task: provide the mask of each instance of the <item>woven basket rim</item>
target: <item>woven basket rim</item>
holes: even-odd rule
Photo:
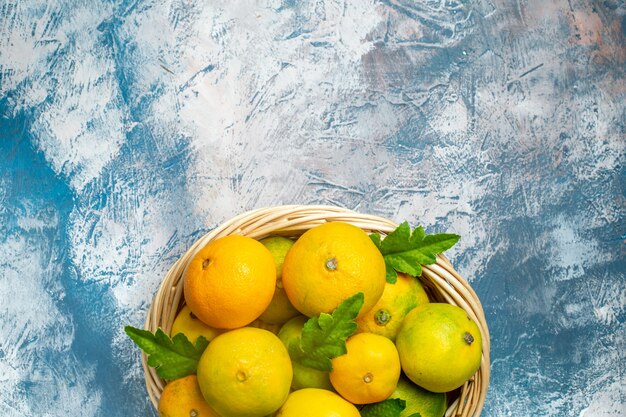
[[[384,235],[394,230],[398,224],[384,217],[361,213],[337,206],[323,205],[283,205],[259,208],[242,213],[225,221],[195,241],[167,272],[154,297],[145,320],[144,328],[153,332],[159,327],[169,334],[172,322],[181,305],[183,295],[182,274],[189,260],[210,241],[229,234],[239,234],[259,239],[272,235],[298,236],[311,227],[330,221],[343,221],[357,226],[368,232],[378,232]],[[436,264],[423,266],[422,278],[437,294],[441,301],[456,305],[464,309],[479,326],[482,334],[482,354],[481,366],[474,376],[461,387],[459,395],[448,407],[444,416],[476,417],[480,416],[485,400],[490,378],[490,341],[489,332],[482,306],[477,295],[468,282],[456,271],[450,261],[444,255],[438,255]],[[158,408],[158,401],[165,384],[158,376],[155,370],[147,365],[147,357],[142,353],[142,363],[147,391],[155,408]]]

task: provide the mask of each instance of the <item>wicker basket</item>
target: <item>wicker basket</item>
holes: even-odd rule
[[[394,230],[398,224],[384,218],[354,212],[346,209],[330,206],[291,205],[259,209],[241,214],[227,221],[198,240],[169,270],[151,304],[145,324],[145,328],[153,332],[159,327],[169,334],[174,318],[183,304],[183,286],[182,273],[190,259],[209,242],[224,235],[239,234],[259,239],[272,235],[296,237],[313,227],[328,221],[340,221],[353,224],[368,232],[378,232],[384,235]],[[423,267],[422,281],[430,295],[435,301],[446,302],[459,306],[479,325],[482,332],[482,348],[483,354],[480,368],[475,375],[458,390],[449,395],[451,402],[445,416],[479,417],[482,409],[488,387],[490,371],[489,353],[490,345],[488,328],[480,301],[468,283],[458,274],[445,256],[438,256],[437,263]],[[156,409],[165,383],[147,363],[147,359],[144,354],[142,359],[148,393]]]

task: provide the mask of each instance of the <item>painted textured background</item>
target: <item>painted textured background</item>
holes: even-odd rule
[[[293,203],[328,203],[424,225],[429,232],[452,231],[464,238],[449,254],[459,271],[471,281],[483,301],[492,334],[492,381],[483,416],[622,416],[626,414],[625,156],[626,140],[626,7],[622,1],[536,0],[420,1],[278,1],[244,2],[175,0],[91,1],[3,0],[0,6],[0,416],[109,416],[154,415],[143,384],[138,351],[122,333],[123,324],[140,325],[161,278],[177,257],[204,232],[237,213],[257,207]]]

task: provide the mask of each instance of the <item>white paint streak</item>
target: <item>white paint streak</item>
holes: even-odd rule
[[[553,276],[558,281],[565,281],[580,277],[585,273],[585,269],[606,261],[612,258],[612,254],[608,254],[602,253],[594,239],[584,239],[579,233],[580,229],[579,226],[583,219],[559,217],[555,221],[555,227],[550,234],[549,240],[547,242],[552,253],[546,258],[554,273]]]
[[[437,113],[433,115],[433,129],[443,135],[452,134],[462,142],[466,142],[467,127],[468,129],[467,109],[462,100],[456,100],[453,102],[444,102],[444,105],[438,107]]]
[[[0,72],[2,76],[0,84],[0,96],[4,96],[7,92],[12,90],[25,81],[37,66],[48,59],[58,48],[58,43],[54,41],[43,43],[36,42],[40,39],[49,39],[47,33],[43,32],[46,25],[52,18],[53,10],[46,8],[42,13],[39,6],[32,2],[18,2],[7,9],[12,12],[3,17],[3,22],[12,22],[14,18],[16,22],[13,27],[5,27],[0,38],[0,49],[2,56],[0,63]],[[23,98],[28,102],[33,98],[30,93]],[[28,22],[27,18],[34,18]]]
[[[110,287],[115,299],[121,308],[130,309],[149,304],[160,281],[173,260],[166,254],[168,241],[175,232],[178,225],[176,219],[168,216],[161,210],[162,202],[145,195],[140,204],[129,212],[124,212],[128,207],[126,199],[109,205],[101,211],[82,211],[74,210],[70,215],[70,238],[75,243],[72,248],[71,257],[73,264],[79,269],[79,277],[86,282],[96,282]],[[125,188],[123,183],[121,187],[119,196],[123,198]]]
[[[619,317],[626,312],[626,288],[623,284],[625,278],[623,274],[618,274],[613,277],[606,276],[605,279],[606,284],[602,285],[599,289],[595,288],[592,295],[593,305],[593,316],[598,323],[604,326],[619,326]]]
[[[96,27],[111,14],[111,5],[77,5],[64,9],[59,5],[48,5],[43,13],[37,8],[29,9],[23,1],[16,4],[14,25],[9,32],[10,37],[3,49],[2,69],[4,73],[0,93],[5,93],[24,83],[13,100],[14,112],[40,105],[40,111],[30,128],[37,144],[56,173],[64,177],[74,189],[79,191],[89,182],[100,175],[101,171],[117,154],[125,139],[124,112],[115,75],[115,64],[110,51],[101,47],[100,34]],[[48,66],[54,60],[55,66]],[[59,15],[65,16],[57,21]],[[33,25],[33,15],[36,19]]]
[[[180,119],[181,129],[189,134],[196,158],[191,161],[189,187],[191,194],[198,196],[194,210],[220,222],[233,215],[232,207],[244,208],[250,204],[245,196],[257,194],[252,190],[267,189],[253,205],[263,205],[292,202],[297,196],[285,194],[284,182],[305,184],[308,180],[306,169],[299,164],[303,158],[311,162],[309,168],[341,178],[345,187],[359,187],[355,182],[360,176],[344,174],[354,172],[365,173],[376,160],[371,152],[365,152],[350,160],[355,151],[349,141],[330,150],[326,147],[330,139],[338,137],[354,138],[355,143],[383,139],[386,132],[375,132],[381,136],[373,137],[361,123],[372,116],[386,125],[388,114],[363,114],[362,118],[349,124],[333,126],[332,119],[339,120],[349,106],[358,105],[363,91],[360,58],[373,47],[366,37],[381,20],[373,4],[363,3],[348,4],[343,7],[326,2],[321,12],[312,4],[297,12],[309,19],[294,26],[292,10],[284,10],[278,17],[272,9],[257,9],[254,14],[245,8],[234,8],[221,5],[206,7],[188,30],[195,35],[179,46],[179,52],[187,68],[181,68],[186,75],[179,78],[182,85]],[[231,186],[219,189],[205,186],[208,178],[231,179]],[[205,68],[209,63],[216,68],[211,72],[198,74],[198,69]],[[301,158],[292,149],[304,146]],[[343,101],[346,107],[335,109],[336,104]],[[314,42],[328,45],[315,47]]]
[[[620,417],[626,415],[626,405],[623,401],[626,396],[626,377],[622,376],[621,381],[616,381],[606,387],[606,389],[596,392],[592,396],[589,406],[582,410],[578,417]]]

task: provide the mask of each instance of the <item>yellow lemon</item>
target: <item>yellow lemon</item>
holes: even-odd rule
[[[259,319],[266,323],[281,325],[291,318],[301,314],[293,306],[289,300],[283,287],[282,278],[282,269],[285,257],[287,253],[294,243],[294,240],[279,236],[274,236],[259,240],[270,252],[274,258],[276,269],[276,286],[273,297],[268,307],[261,315]]]
[[[207,325],[217,328],[233,329],[247,325],[259,317],[269,304],[272,298],[276,282],[276,271],[273,257],[267,248],[253,238],[237,235],[229,235],[210,242],[194,256],[183,273],[185,300],[192,312]]]
[[[463,309],[454,305],[443,303],[429,303],[413,309],[405,318],[396,339],[396,344],[400,357],[402,368],[406,375],[416,384],[432,392],[448,392],[461,386],[479,369],[482,355],[482,340],[479,328]]]
[[[398,331],[407,313],[419,305],[430,302],[422,285],[417,278],[411,276],[403,273],[397,273],[397,279],[395,283],[386,283],[382,296],[374,306],[374,307],[361,316],[356,320],[359,332],[368,332],[378,334],[386,337],[394,341]]]
[[[203,396],[215,411],[223,417],[263,417],[276,411],[285,401],[289,393],[292,376],[292,366],[287,350],[277,336],[266,330],[249,327],[244,327],[226,332],[216,337],[208,346],[199,361],[197,370],[198,380]]]
[[[203,397],[199,387],[196,375],[189,375],[189,376],[174,380],[168,383],[163,390],[159,401],[158,410],[160,417],[220,417],[208,404]]]
[[[355,406],[338,395],[330,391],[314,388],[305,388],[291,393],[284,404],[275,415],[275,417],[360,417],[360,413]]]
[[[322,312],[331,313],[342,301],[359,292],[364,292],[364,303],[361,314],[371,309],[381,296],[385,285],[385,264],[382,255],[365,232],[361,229],[350,224],[339,222],[328,222],[310,229],[300,236],[285,257],[282,280],[284,288],[290,301],[300,312],[309,317],[316,316]]]
[[[389,397],[396,387],[401,371],[399,356],[394,344],[386,337],[370,333],[359,333],[350,337],[346,342],[347,353],[337,357],[332,360],[333,369],[330,373],[330,380],[333,386],[342,397],[355,404],[367,404],[382,401]]]
[[[210,341],[220,334],[224,332],[224,330],[211,327],[205,324],[193,314],[186,304],[177,315],[172,325],[171,334],[172,337],[178,333],[182,333],[194,344],[199,336],[205,337],[207,341]]]
[[[418,412],[421,417],[443,417],[445,413],[447,405],[447,397],[445,393],[434,393],[423,389],[412,382],[403,376],[399,380],[396,388],[389,398],[399,398],[405,401],[405,409],[401,412],[399,417],[409,417]]]
[[[320,388],[329,390],[333,390],[332,383],[331,385],[328,372],[322,371],[304,366],[296,362],[292,361],[293,371],[292,389],[297,390],[305,388]],[[291,343],[298,341],[301,336],[303,326],[308,319],[306,316],[299,315],[286,322],[281,328],[278,334],[279,338],[288,350]]]

